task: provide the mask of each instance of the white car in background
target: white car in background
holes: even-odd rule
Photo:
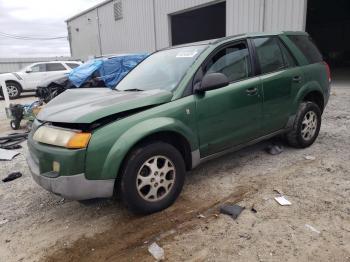
[[[53,61],[51,62],[42,62],[34,63],[28,66],[17,72],[10,73],[0,74],[0,80],[2,80],[6,83],[7,89],[10,99],[14,99],[19,97],[22,92],[35,91],[39,82],[46,78],[58,76],[68,73],[73,69],[83,63],[76,61]],[[0,95],[2,95],[2,90],[0,86]]]

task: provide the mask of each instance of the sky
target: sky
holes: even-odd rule
[[[64,56],[70,56],[70,51],[69,44],[67,39],[61,39],[45,41],[43,40],[22,40],[12,39],[1,36],[1,33],[39,38],[46,38],[67,36],[67,29],[65,21],[68,18],[103,1],[104,0],[0,0],[0,58],[11,57],[31,57]]]

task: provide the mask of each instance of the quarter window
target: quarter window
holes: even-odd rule
[[[204,71],[206,74],[211,73],[221,73],[227,76],[230,82],[241,80],[247,78],[251,75],[251,69],[249,56],[249,52],[246,43],[240,43],[225,48],[221,50],[217,53],[214,56],[210,61],[205,67]]]
[[[46,63],[47,71],[63,71],[67,69],[60,63],[48,63],[47,65]]]
[[[257,38],[253,39],[256,49],[259,62],[260,63],[261,73],[264,74],[277,71],[282,69],[285,67],[283,58],[282,53],[276,38],[270,37],[263,37],[261,38]]]
[[[66,63],[66,65],[70,67],[72,69],[73,69],[79,66],[81,64],[73,63]]]
[[[321,62],[323,61],[323,59],[322,55],[318,49],[317,47],[309,36],[297,35],[289,35],[288,38],[299,48],[306,58],[310,64]]]

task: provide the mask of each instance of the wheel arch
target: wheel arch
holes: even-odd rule
[[[317,83],[317,82],[313,81],[302,87],[297,94],[295,99],[294,102],[294,107],[295,113],[298,109],[301,102],[310,101],[316,103],[320,108],[321,112],[323,112],[325,105],[325,100],[321,86]]]
[[[183,157],[185,162],[186,168],[189,171],[192,167],[192,152],[198,149],[198,145],[196,137],[194,133],[190,128],[180,121],[175,119],[162,117],[163,118],[149,119],[137,124],[122,134],[112,147],[109,152],[103,167],[101,177],[110,177],[112,173],[118,178],[120,175],[120,171],[126,160],[129,153],[136,147],[143,143],[151,141],[161,141],[169,143],[179,150]]]
[[[17,84],[20,88],[21,93],[23,90],[23,88],[20,82],[16,80],[10,79],[12,80],[5,80],[5,84],[12,83],[10,82]]]
[[[314,90],[309,92],[304,96],[302,101],[306,102],[307,101],[313,102],[318,105],[321,111],[322,112],[323,112],[325,103],[323,95],[320,91]]]

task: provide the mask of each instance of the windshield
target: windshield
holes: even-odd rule
[[[170,91],[175,89],[188,69],[200,54],[206,47],[206,45],[200,45],[198,46],[193,46],[170,49],[157,52],[147,58],[130,72],[117,86],[117,90],[122,91],[133,90],[137,91],[139,90],[143,91],[155,89],[160,89]]]

